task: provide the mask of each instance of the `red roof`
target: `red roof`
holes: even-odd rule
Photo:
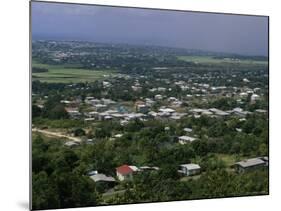
[[[116,168],[116,171],[121,174],[124,175],[126,175],[134,172],[133,171],[128,165],[123,165],[121,166]]]

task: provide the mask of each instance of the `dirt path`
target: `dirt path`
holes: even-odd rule
[[[53,132],[45,130],[37,129],[38,128],[33,128],[32,131],[35,132],[43,133],[44,135],[49,136],[55,137],[64,138],[74,141],[79,142],[81,142],[81,139],[80,138],[66,135],[63,134],[58,132]]]

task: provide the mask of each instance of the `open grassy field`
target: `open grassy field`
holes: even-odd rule
[[[236,155],[222,154],[216,154],[218,157],[220,159],[225,163],[227,167],[229,167],[233,165],[235,163],[241,160],[242,159],[244,158],[241,157]]]
[[[219,160],[223,161],[226,166],[229,167],[233,165],[235,163],[244,159],[245,157],[240,156],[235,154],[231,155],[230,154],[214,153],[214,154]],[[191,162],[195,163],[199,163],[201,162],[200,157],[195,157],[197,158],[191,159]]]
[[[47,68],[49,72],[33,73],[32,74],[32,79],[35,80],[39,80],[43,82],[54,83],[69,83],[88,82],[92,82],[99,79],[110,76],[114,75],[115,73],[114,71],[106,70],[92,70],[82,69],[80,68],[76,65],[71,66],[55,65],[51,65],[38,63],[34,61],[32,64],[32,67],[36,67]]]
[[[222,59],[216,59],[211,56],[179,56],[178,58],[179,60],[183,60],[188,62],[203,63],[207,63],[216,64],[223,63],[246,64],[263,64],[265,65],[269,62],[265,61],[247,60],[240,60]]]

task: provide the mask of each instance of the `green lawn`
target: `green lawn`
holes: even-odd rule
[[[203,63],[211,63],[213,64],[224,63],[247,64],[267,64],[267,61],[263,61],[249,60],[242,60],[236,61],[228,59],[216,59],[211,56],[179,56],[178,58],[179,60],[183,60],[188,62]]]
[[[88,82],[92,82],[99,79],[103,78],[109,75],[110,76],[114,75],[116,73],[112,70],[92,70],[82,69],[78,67],[78,65],[67,66],[59,65],[55,65],[41,64],[34,61],[32,64],[33,67],[38,67],[47,68],[49,72],[36,73],[32,73],[33,80],[39,80],[43,82],[54,83],[67,83]]]
[[[199,175],[189,176],[185,176],[180,179],[180,181],[185,182],[189,181],[190,180],[197,180],[201,177],[200,173]]]
[[[239,160],[241,159],[243,159],[238,156],[238,155],[222,154],[216,154],[218,157],[220,159],[225,163],[227,167],[229,167],[235,163]]]
[[[227,167],[229,167],[231,166],[235,163],[239,161],[244,159],[245,158],[236,154],[228,154],[214,153],[215,156],[219,159],[223,161]],[[200,163],[201,159],[198,155],[196,158],[192,159],[191,160],[192,163]]]

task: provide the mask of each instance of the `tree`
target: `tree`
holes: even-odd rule
[[[160,181],[161,180],[172,179],[176,179],[175,180],[179,178],[179,175],[177,171],[177,166],[173,165],[168,165],[168,164],[166,165],[161,167],[161,168],[158,173]]]
[[[36,105],[32,105],[32,118],[38,117],[41,116],[42,112],[42,109]]]
[[[53,119],[64,119],[69,117],[68,114],[65,109],[63,105],[61,104],[59,104],[55,106],[48,112],[48,118]]]
[[[60,206],[59,196],[53,183],[51,183],[46,172],[42,171],[37,174],[33,173],[32,176],[32,209],[52,209],[59,208]]]
[[[85,136],[86,134],[86,133],[82,128],[78,128],[74,130],[74,136]]]

